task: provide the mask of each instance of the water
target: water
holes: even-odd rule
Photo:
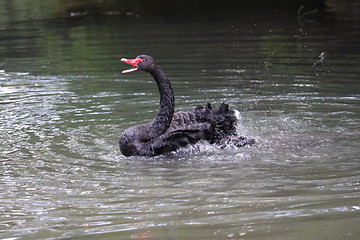
[[[298,23],[295,16],[282,16],[257,18],[237,17],[210,21],[160,21],[156,18],[112,16],[19,21],[1,27],[0,97],[0,144],[1,148],[0,239],[134,239],[138,238],[161,239],[359,239],[360,209],[360,139],[359,135],[360,111],[360,31],[357,19],[346,21],[328,14],[308,24]],[[129,126],[148,122],[156,112],[158,101],[157,88],[146,73],[120,74],[127,66],[120,62],[121,57],[133,57],[144,52],[156,57],[172,82],[176,97],[176,110],[184,110],[208,102],[218,105],[225,100],[241,113],[239,129],[242,135],[257,138],[258,144],[238,149],[222,149],[203,143],[164,156],[152,157],[122,157],[117,143],[120,133]]]

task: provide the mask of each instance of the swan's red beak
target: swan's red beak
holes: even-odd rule
[[[123,69],[122,73],[126,73],[133,72],[138,70],[138,66],[137,68],[138,63],[142,61],[142,59],[140,58],[130,59],[122,58],[121,61],[133,66],[135,67],[130,69],[124,70]]]

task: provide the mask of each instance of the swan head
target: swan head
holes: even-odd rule
[[[157,65],[155,60],[153,57],[146,55],[139,55],[134,59],[130,59],[122,58],[121,61],[133,66],[134,67],[126,70],[123,70],[122,73],[128,73],[133,72],[138,70],[142,70],[148,72],[153,72]]]

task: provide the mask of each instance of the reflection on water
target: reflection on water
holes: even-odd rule
[[[9,28],[2,28],[0,74],[0,145],[1,163],[0,239],[132,239],[137,238],[172,239],[359,239],[359,156],[360,90],[359,82],[359,32],[356,24],[344,26],[327,25],[325,19],[317,25],[300,26],[295,18],[287,23],[274,19],[223,20],[200,23],[161,22],[144,18],[111,17],[85,18],[22,22]],[[236,149],[222,149],[203,143],[163,156],[152,158],[122,157],[117,144],[119,134],[129,126],[146,122],[154,116],[158,103],[157,89],[151,78],[144,73],[121,75],[121,57],[134,57],[140,53],[155,55],[173,83],[178,111],[208,102],[216,104],[226,101],[241,112],[238,132],[258,139],[257,145]]]

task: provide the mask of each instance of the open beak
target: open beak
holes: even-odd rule
[[[133,72],[138,70],[138,63],[142,61],[142,59],[140,58],[131,59],[121,58],[121,61],[133,66],[135,67],[130,69],[124,70],[123,69],[122,73],[128,73]]]

